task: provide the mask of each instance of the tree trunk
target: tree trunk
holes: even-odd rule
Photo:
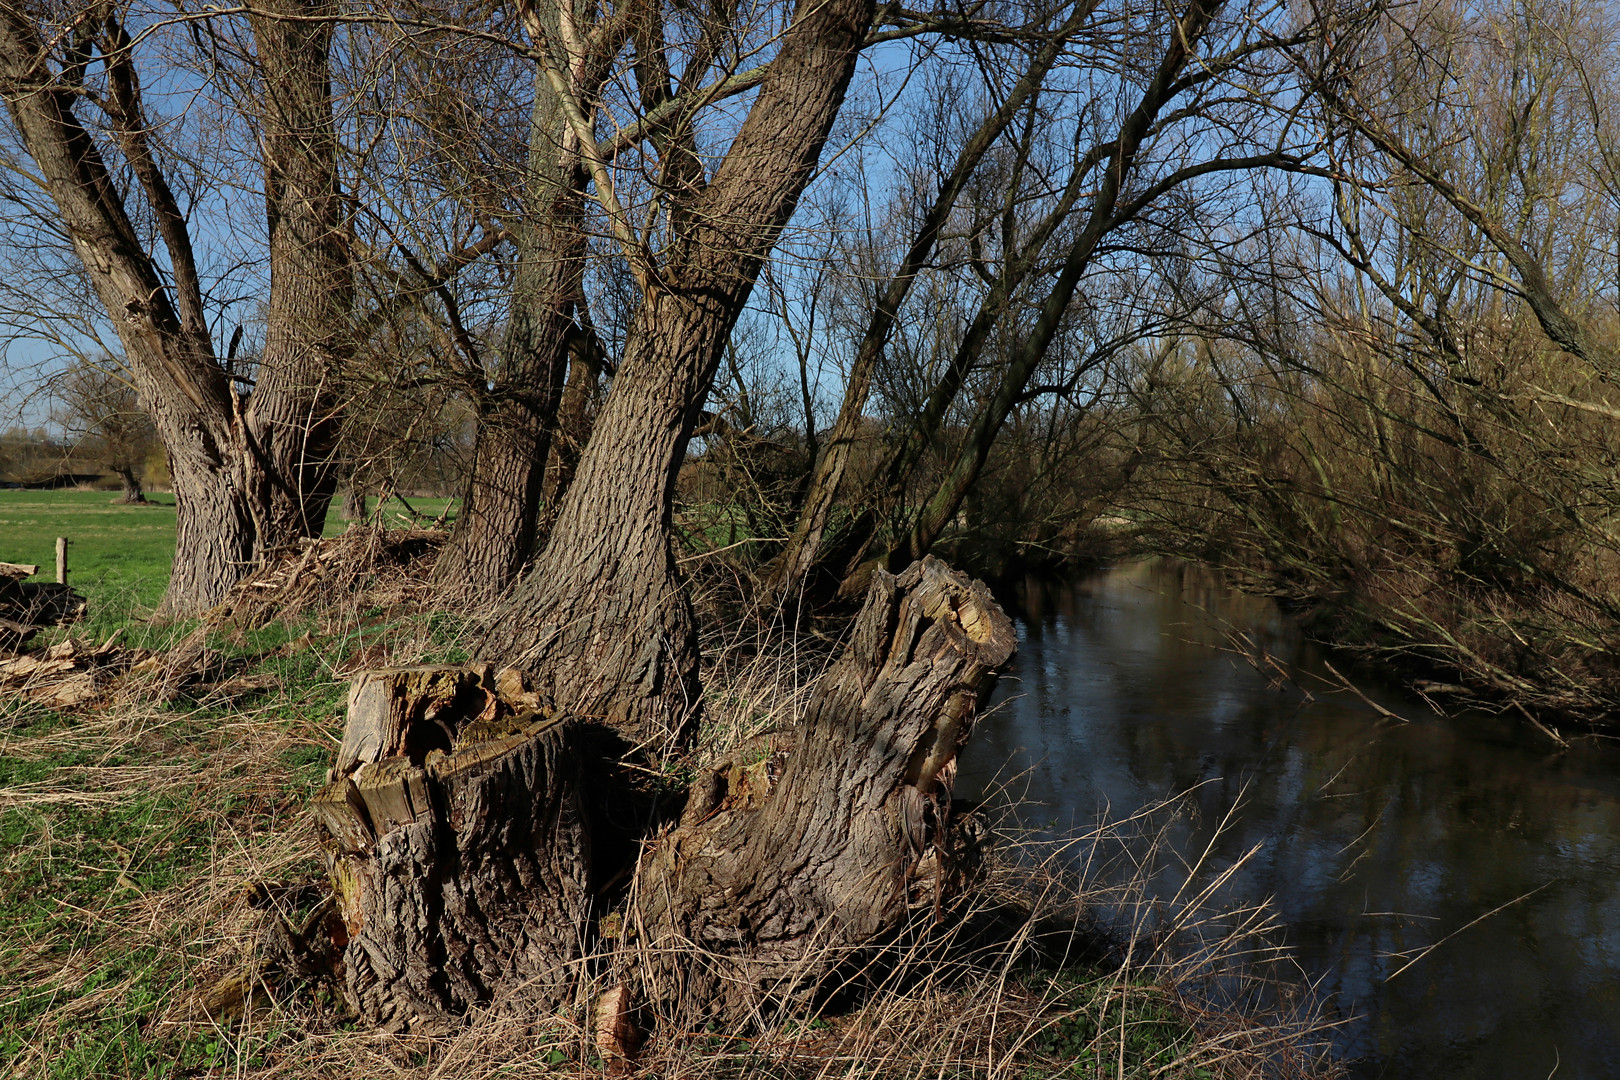
[[[478,416],[473,466],[453,535],[435,563],[434,579],[461,597],[495,597],[504,592],[534,553],[540,492],[555,419],[560,375],[565,369],[567,312],[573,300],[557,298],[547,282],[534,279],[551,277],[547,267],[518,271],[498,383]]]
[[[262,47],[266,81],[267,202],[271,213],[272,279],[270,331],[255,390],[246,408],[212,350],[184,214],[159,169],[123,30],[109,14],[85,22],[83,30],[102,34],[111,91],[103,104],[113,135],[138,180],[170,258],[166,274],[144,243],[94,141],[73,111],[79,98],[68,76],[53,77],[49,52],[28,12],[18,5],[0,6],[0,91],[21,141],[44,179],[63,227],[125,350],[125,358],[167,454],[177,505],[176,556],[160,610],[167,614],[189,614],[215,605],[265,550],[301,535],[318,535],[331,493],[330,451],[336,430],[330,404],[334,313],[347,305],[348,279],[335,269],[343,251],[326,71],[326,31],[317,20],[268,20],[266,39],[285,37],[285,48]]]
[[[440,1031],[476,1005],[527,1015],[554,1010],[584,989],[581,960],[612,943],[599,898],[613,871],[641,867],[620,915],[633,934],[612,965],[630,997],[667,1007],[679,995],[727,1021],[742,1021],[763,1004],[797,1005],[846,984],[921,905],[931,913],[956,880],[947,843],[955,758],[1017,642],[1010,623],[983,587],[929,558],[896,578],[879,572],[842,658],[823,676],[805,716],[762,755],[749,748],[697,781],[677,828],[661,834],[644,822],[639,863],[633,850],[610,867],[601,853],[621,842],[607,818],[608,797],[587,801],[582,792],[615,787],[607,764],[588,751],[591,724],[535,711],[536,696],[510,668],[495,676],[489,667],[396,669],[357,677],[333,779],[311,808],[322,825],[344,941],[341,979],[364,1020],[388,1030]]]
[[[694,792],[679,824],[644,861],[636,885],[639,925],[645,927],[647,964],[630,975],[642,995],[653,1003],[691,994],[727,1020],[741,1020],[767,1004],[802,1004],[840,987],[873,948],[900,925],[912,900],[933,904],[939,896],[918,897],[919,867],[931,858],[932,889],[942,889],[951,869],[942,863],[956,755],[1017,643],[1012,626],[983,586],[928,558],[897,577],[878,573],[843,656],[823,678],[803,720],[784,738],[780,780],[770,782],[771,759],[750,768],[731,761]]]
[[[534,553],[541,491],[567,363],[567,347],[584,267],[587,234],[583,226],[584,187],[575,142],[544,76],[537,75],[530,125],[523,222],[514,228],[518,246],[509,319],[494,383],[480,407],[473,465],[452,538],[441,552],[434,569],[435,580],[468,597],[490,598],[504,593]],[[552,6],[544,17],[554,24],[558,8]]]
[[[702,301],[665,295],[641,313],[616,379],[540,563],[521,583],[490,637],[497,658],[533,674],[538,684],[570,713],[602,717],[632,742],[662,754],[682,744],[698,704],[696,631],[690,602],[678,573],[670,543],[674,485],[694,420],[688,413],[713,375],[729,324]]]
[[[255,528],[239,470],[233,391],[214,358],[204,329],[183,324],[153,260],[146,253],[96,145],[73,112],[75,94],[51,76],[38,30],[20,7],[0,6],[0,90],[20,137],[44,180],[75,250],[122,343],[142,401],[146,403],[167,454],[177,505],[176,558],[160,610],[177,615],[213,606],[248,567],[254,555]]]
[[[389,1031],[442,1032],[472,1007],[492,1004],[520,1011],[553,1010],[567,1001],[578,974],[573,966],[585,947],[593,888],[590,843],[580,796],[580,764],[571,725],[538,711],[511,672],[497,678],[484,668],[415,668],[366,673],[352,684],[348,724],[332,782],[317,796],[312,811],[328,832],[327,856],[343,933],[342,982],[351,1004],[367,1022]]]
[[[120,479],[122,492],[119,502],[130,505],[144,504],[146,501],[140,481],[135,475],[133,469],[126,466],[115,470]]]
[[[710,183],[692,177],[671,187],[669,251],[662,266],[640,266],[644,296],[630,328],[624,356],[542,557],[515,589],[488,639],[498,658],[529,671],[566,711],[603,717],[632,743],[657,753],[683,743],[699,705],[696,626],[669,544],[675,480],[728,338],[760,270],[812,173],[842,100],[873,13],[869,0],[800,0],[753,105]]]
[[[570,351],[569,372],[559,403],[543,495],[544,520],[541,535],[549,535],[559,507],[576,475],[583,448],[587,445],[593,422],[591,411],[600,385],[604,358],[594,333],[588,330],[584,340],[577,339]]]
[[[270,0],[249,17],[263,83],[259,107],[265,163],[265,191],[271,279],[263,356],[245,416],[246,439],[256,467],[251,469],[263,550],[321,534],[337,480],[336,450],[340,428],[341,380],[352,346],[349,323],[354,293],[344,202],[337,175],[337,139],[333,120],[329,54],[335,9],[327,0]]]

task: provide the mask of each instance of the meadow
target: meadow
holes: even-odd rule
[[[175,551],[175,508],[172,493],[149,493],[147,505],[126,505],[116,502],[115,492],[73,490],[0,490],[0,561],[39,565],[41,578],[49,580],[54,573],[56,537],[68,537],[69,583],[89,600],[90,629],[109,631],[127,620],[149,614],[161,599]],[[442,513],[454,500],[439,498],[409,499],[408,506],[395,499],[383,505],[383,519],[390,527],[403,527],[417,522],[409,511],[430,519]],[[339,517],[335,505],[325,524],[324,536],[338,535],[349,525]],[[368,504],[368,511],[377,511],[375,497]]]

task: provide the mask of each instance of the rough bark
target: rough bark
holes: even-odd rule
[[[578,976],[575,964],[586,946],[593,889],[590,838],[580,794],[580,761],[570,724],[538,709],[513,672],[495,676],[486,668],[415,668],[366,673],[351,688],[349,720],[332,781],[317,797],[311,810],[327,832],[326,849],[342,929],[342,982],[351,1005],[368,1023],[388,1031],[443,1032],[474,1007],[492,1006],[516,1013],[552,1010],[569,1000]]]
[[[591,411],[600,387],[605,357],[595,332],[586,324],[585,331],[576,337],[570,347],[568,376],[559,403],[543,495],[543,507],[547,518],[542,523],[542,535],[549,535],[557,509],[575,478],[583,448],[587,445],[593,422]]]
[[[113,15],[102,13],[80,22],[75,47],[88,57],[93,43],[106,60],[109,92],[103,105],[114,140],[135,178],[168,255],[166,271],[147,248],[95,142],[75,113],[83,62],[56,72],[34,16],[18,4],[0,7],[0,91],[21,142],[47,186],[61,223],[122,344],[137,388],[165,448],[177,503],[176,557],[161,609],[178,615],[212,607],[264,552],[304,535],[319,535],[332,488],[330,458],[336,427],[330,405],[334,314],[347,304],[347,277],[335,268],[344,260],[325,54],[328,32],[307,19],[262,20],[261,52],[265,74],[266,198],[271,217],[272,278],[268,337],[252,398],[244,403],[211,348],[186,218],[149,145],[152,130],[129,54],[130,40]]]
[[[306,537],[320,537],[336,486],[341,374],[352,347],[349,337],[354,291],[344,199],[337,176],[337,138],[333,118],[329,55],[336,8],[326,0],[269,0],[249,16],[264,90],[259,101],[271,278],[264,347],[255,388],[249,398],[244,424],[262,551]]]
[[[504,592],[534,553],[541,490],[567,363],[567,346],[584,264],[587,235],[582,223],[584,180],[579,174],[578,156],[559,111],[541,77],[531,118],[524,220],[513,228],[518,247],[509,317],[493,385],[481,403],[473,465],[454,533],[434,567],[435,580],[467,595],[494,596]]]
[[[45,182],[65,230],[117,332],[140,395],[164,444],[177,497],[177,556],[163,602],[164,611],[179,613],[211,607],[246,569],[254,555],[255,529],[236,462],[233,389],[215,361],[205,330],[183,322],[153,260],[144,248],[96,145],[73,111],[76,95],[50,71],[45,46],[30,15],[17,5],[0,6],[0,91],[16,129]]]
[[[669,539],[675,482],[690,428],[685,412],[688,402],[702,396],[693,383],[713,374],[704,353],[719,354],[714,332],[728,327],[707,304],[694,311],[673,296],[657,305],[672,317],[646,312],[634,331],[622,366],[539,565],[522,583],[492,636],[500,659],[533,673],[539,684],[569,711],[600,718],[657,754],[680,744],[698,703],[696,632],[690,602],[679,577]]]
[[[366,673],[352,684],[348,722],[329,785],[315,799],[342,925],[342,983],[365,1021],[391,1031],[441,1032],[475,1008],[530,1013],[577,1001],[586,960],[618,974],[619,986],[598,1000],[599,1036],[622,1053],[635,1042],[631,1003],[684,1004],[739,1022],[763,1006],[799,1004],[845,985],[920,907],[932,911],[956,881],[948,842],[955,757],[1017,643],[1010,622],[981,585],[928,558],[897,577],[879,572],[843,655],[822,679],[802,720],[697,780],[678,825],[662,834],[638,819],[643,850],[633,885],[610,931],[596,905],[614,870],[636,866],[635,850],[601,854],[623,844],[606,799],[584,794],[613,788],[612,765],[586,750],[590,725],[536,708],[541,700],[512,668],[409,668]],[[613,965],[600,962],[604,944],[618,949]]]
[[[532,673],[567,711],[604,718],[630,741],[656,752],[683,742],[698,707],[696,636],[690,606],[669,545],[675,479],[732,327],[745,304],[761,266],[812,174],[854,68],[873,10],[868,0],[800,0],[754,104],[710,183],[690,176],[671,192],[671,242],[662,265],[651,270],[615,379],[541,558],[515,589],[489,638],[497,656]]]
[[[770,758],[749,770],[733,763],[694,792],[680,823],[645,859],[636,886],[637,922],[646,938],[645,963],[629,975],[654,1003],[685,994],[731,1020],[753,1015],[762,1005],[800,1003],[833,990],[902,922],[908,910],[925,884],[937,888],[948,868],[938,865],[949,819],[956,754],[968,738],[978,711],[1017,647],[1013,627],[984,587],[929,557],[898,576],[877,574],[844,655],[823,679],[804,719],[782,742],[781,779],[770,782]]]

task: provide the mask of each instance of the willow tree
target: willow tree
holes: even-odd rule
[[[571,711],[606,717],[635,741],[662,744],[677,740],[697,700],[697,645],[691,605],[677,571],[670,534],[676,476],[726,344],[762,266],[813,174],[875,20],[869,0],[800,0],[773,25],[736,27],[728,20],[671,14],[655,4],[631,9],[624,24],[637,100],[644,113],[637,132],[648,158],[642,169],[657,180],[656,197],[646,204],[662,229],[657,249],[649,241],[650,221],[638,221],[609,166],[613,147],[600,144],[576,76],[593,46],[620,50],[610,22],[583,26],[566,12],[553,33],[538,16],[528,20],[536,54],[578,145],[604,220],[635,276],[639,298],[613,384],[538,563],[518,584],[490,635],[495,652],[533,673],[546,691]],[[712,165],[697,138],[695,115],[708,101],[739,85],[758,87],[726,151]],[[678,79],[669,60],[677,51],[665,35],[691,29]],[[760,70],[737,70],[750,58]]]
[[[935,148],[932,202],[918,215],[885,274],[855,344],[840,411],[810,478],[792,534],[766,573],[777,594],[841,584],[846,595],[860,596],[874,566],[902,567],[931,550],[952,528],[1010,422],[1039,403],[1082,414],[1096,398],[1106,367],[1129,344],[1199,315],[1188,267],[1249,230],[1279,228],[1282,221],[1256,216],[1245,176],[1265,171],[1314,171],[1322,152],[1316,132],[1292,128],[1284,104],[1308,97],[1287,49],[1317,39],[1322,18],[1291,19],[1266,4],[1196,0],[1162,9],[1097,3],[1061,31],[1068,38],[1053,75],[1044,49],[1028,48],[1008,89],[951,158]],[[850,465],[858,433],[871,430],[874,415],[884,423],[873,454],[859,471]]]
[[[331,8],[322,0],[277,0],[257,8],[247,21],[254,47],[243,57],[253,70],[235,73],[246,92],[236,102],[261,137],[270,289],[264,309],[265,337],[251,383],[230,365],[236,347],[216,348],[188,202],[169,170],[182,156],[160,142],[167,123],[150,108],[142,83],[140,15],[114,4],[60,12],[11,2],[0,8],[0,86],[16,146],[33,164],[18,173],[44,189],[48,219],[33,223],[39,235],[64,237],[117,339],[168,457],[177,500],[177,549],[163,608],[176,614],[210,607],[258,558],[303,536],[319,535],[335,483],[336,379],[346,346],[345,321],[352,293],[330,88]],[[116,178],[124,171],[134,179],[127,187]]]
[[[434,569],[436,580],[460,595],[498,596],[510,586],[535,549],[540,498],[572,341],[579,332],[575,317],[582,304],[581,287],[589,238],[585,218],[587,178],[578,143],[560,101],[548,83],[544,64],[533,64],[534,97],[528,122],[527,145],[506,227],[513,240],[509,302],[495,360],[489,367],[487,384],[473,390],[477,427],[474,451],[455,528]],[[598,48],[589,69],[576,72],[576,90],[586,102],[598,97],[616,50]],[[558,8],[550,7],[540,17],[552,37],[558,33]]]

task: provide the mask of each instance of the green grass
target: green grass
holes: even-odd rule
[[[241,930],[240,894],[253,877],[316,872],[312,851],[274,843],[297,829],[302,808],[321,781],[343,690],[306,648],[265,657],[255,667],[277,676],[276,689],[251,702],[154,714],[145,709],[68,716],[14,703],[0,711],[0,1018],[0,1074],[62,1079],[207,1075],[226,1061],[210,1030],[163,1023],[217,968],[218,943]],[[265,642],[243,642],[243,653]]]
[[[149,613],[161,599],[175,554],[175,496],[164,493],[150,494],[151,506],[115,504],[116,493],[97,491],[34,491],[0,490],[0,561],[40,565],[40,580],[53,580],[56,537],[68,537],[68,582],[90,601],[90,623],[83,629],[89,633],[107,633],[124,621]],[[383,520],[390,528],[408,527],[416,522],[397,500],[384,506]],[[431,520],[456,500],[440,498],[411,499],[408,505]],[[323,530],[327,537],[341,533],[347,526],[333,509]],[[368,507],[376,510],[375,498]]]
[[[68,537],[69,582],[90,600],[93,608],[112,609],[125,613],[154,607],[162,595],[175,552],[175,512],[172,495],[155,494],[150,506],[115,505],[113,493],[84,491],[28,491],[0,490],[0,561],[39,564],[41,579],[51,580],[55,572],[55,537]]]
[[[224,701],[181,699],[162,709],[145,703],[61,714],[14,699],[0,701],[0,1075],[53,1080],[233,1075],[285,1053],[297,1035],[260,1022],[251,1033],[219,1029],[187,1012],[199,992],[250,954],[259,916],[244,902],[249,882],[289,882],[319,874],[318,847],[303,808],[322,783],[340,725],[347,681],[336,672],[350,655],[379,638],[432,633],[427,618],[311,638],[308,624],[276,622],[257,629],[222,628],[207,643],[222,655],[226,674],[255,678],[258,687]]]
[[[381,641],[420,640],[451,654],[457,621],[447,616],[385,618],[379,611],[362,627],[308,637],[312,624],[280,622],[249,630],[225,628],[209,636],[229,674],[256,678],[263,687],[222,702],[180,700],[167,707],[103,705],[62,715],[8,696],[0,699],[0,1075],[63,1079],[228,1075],[274,1054],[267,1044],[173,1021],[174,1010],[214,979],[252,923],[241,899],[246,881],[293,879],[319,870],[302,808],[323,781],[340,722],[346,682],[336,671],[358,649]],[[173,561],[175,514],[172,495],[158,494],[152,506],[117,506],[108,492],[0,490],[0,561],[39,564],[45,581],[53,577],[55,537],[69,537],[69,582],[90,601],[87,620],[47,634],[44,642],[65,634],[100,639],[123,627],[126,643],[166,647],[196,624],[151,624]],[[393,528],[417,523],[402,506],[389,504],[383,518]],[[418,514],[438,515],[451,500],[410,499]],[[332,513],[325,532],[333,536],[347,526]]]

